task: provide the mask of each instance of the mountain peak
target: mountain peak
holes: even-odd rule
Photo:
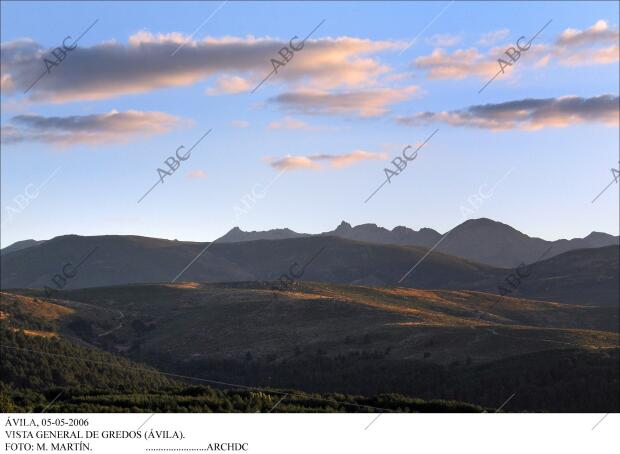
[[[348,223],[343,220],[336,229],[335,232],[350,231],[352,228],[351,224]]]
[[[295,232],[288,228],[275,229],[264,231],[243,231],[238,227],[234,227],[223,236],[215,240],[219,243],[252,241],[259,240],[274,240],[294,238],[307,236],[306,234],[302,234]]]
[[[24,240],[18,241],[2,249],[1,252],[4,254],[24,249],[44,243],[44,239],[39,241],[31,239]]]

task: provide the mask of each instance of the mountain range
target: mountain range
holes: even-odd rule
[[[63,408],[67,411],[121,411],[120,402],[127,408],[143,408],[144,402],[166,402],[170,411],[188,411],[188,398],[195,412],[206,405],[224,412],[242,404],[246,412],[272,408],[276,401],[258,405],[251,393],[247,396],[223,394],[214,403],[212,391],[169,379],[188,376],[217,386],[284,390],[302,397],[309,393],[338,393],[371,402],[405,411],[434,407],[435,411],[480,410],[497,407],[518,389],[519,398],[510,403],[510,411],[554,411],[609,412],[618,410],[618,337],[620,273],[618,237],[595,232],[582,239],[550,241],[530,237],[506,225],[486,219],[467,221],[442,235],[431,229],[383,228],[370,224],[353,227],[345,222],[330,232],[311,235],[284,229],[248,233],[236,228],[214,242],[181,241],[125,235],[81,236],[68,234],[44,241],[24,240],[0,251],[0,343],[3,347],[0,363],[0,407],[8,392],[14,402],[24,401],[22,392],[35,397],[42,410],[61,388],[70,398]],[[289,411],[306,411],[311,401],[303,397],[304,406],[286,404]],[[80,358],[70,363],[56,361],[57,356]],[[128,369],[142,372],[136,376],[124,374]]]
[[[318,235],[323,236],[334,236],[347,239],[379,244],[388,244],[429,248],[441,241],[434,250],[450,255],[463,258],[467,260],[496,267],[513,268],[522,263],[528,264],[540,260],[541,256],[549,258],[574,249],[593,248],[619,244],[619,237],[599,232],[593,232],[584,238],[564,239],[549,241],[526,235],[508,225],[485,218],[466,221],[443,234],[429,228],[423,228],[417,231],[403,226],[397,226],[391,230],[372,224],[364,224],[353,227],[348,223],[343,221],[336,229]],[[236,227],[216,241],[221,242],[237,242],[267,239],[286,239],[310,236],[310,234],[300,233],[287,229],[245,232]]]
[[[233,242],[219,241],[208,243],[177,241],[144,237],[115,235],[86,237],[74,235],[62,236],[1,255],[0,283],[2,288],[74,288],[146,283],[197,281],[211,282],[270,281],[281,279],[358,285],[395,286],[424,289],[465,289],[498,293],[503,286],[513,296],[575,304],[611,306],[618,303],[618,257],[620,248],[616,245],[572,250],[544,258],[528,266],[527,277],[515,279],[513,269],[500,268],[468,260],[424,247],[367,242],[323,234],[283,239],[260,239]],[[560,240],[557,245],[577,244]],[[453,238],[463,238],[456,231]]]
[[[435,251],[462,258],[469,261],[501,268],[514,268],[523,263],[528,264],[576,249],[595,248],[620,244],[620,237],[600,232],[592,232],[584,238],[562,239],[551,241],[529,236],[508,225],[485,218],[466,221],[443,234],[431,228],[423,228],[416,230],[402,226],[397,226],[391,230],[372,224],[362,224],[354,227],[343,221],[336,229],[318,234],[299,233],[287,228],[275,229],[263,231],[243,231],[237,226],[215,241],[219,243],[234,243],[261,240],[278,240],[319,236],[330,236],[371,243],[431,248]],[[4,254],[39,245],[45,242],[29,239],[14,243],[0,251]]]

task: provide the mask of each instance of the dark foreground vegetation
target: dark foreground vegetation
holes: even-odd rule
[[[469,402],[488,408],[498,408],[512,393],[516,394],[505,411],[568,412],[618,412],[620,383],[618,373],[620,350],[589,351],[574,349],[565,349],[530,353],[478,365],[456,364],[446,366],[418,361],[391,360],[378,354],[364,353],[334,358],[319,355],[278,363],[251,361],[243,363],[223,361],[181,363],[181,362],[160,363],[162,368],[171,368],[192,376],[208,376],[217,380],[229,380],[238,383],[253,383],[282,388],[295,387],[312,392],[338,392],[367,395],[389,392],[429,399]]]
[[[99,350],[80,346],[59,338],[45,338],[27,335],[9,328],[5,322],[0,322],[0,342],[2,346],[0,360],[0,412],[77,412],[334,412],[480,412],[485,410],[480,406],[450,401],[425,401],[396,394],[387,394],[369,398],[335,393],[307,393],[295,390],[271,389],[217,389],[211,386],[190,384],[191,380],[170,378],[154,369]]]
[[[286,357],[266,355],[256,357],[250,352],[235,359],[194,358],[166,352],[163,348],[141,350],[140,342],[93,346],[101,338],[94,320],[77,317],[74,309],[42,299],[5,294],[0,309],[0,412],[46,411],[51,412],[270,412],[470,412],[493,411],[514,394],[502,411],[559,412],[619,412],[619,375],[620,349],[611,347],[557,348],[521,354],[485,361],[468,357],[450,362],[432,362],[432,356],[442,353],[439,348],[415,357],[395,356],[390,347],[377,349],[378,343],[350,342],[352,350],[330,356],[324,349],[294,348],[293,354]],[[134,321],[129,324],[128,333],[145,330]],[[129,335],[119,330],[104,339]],[[125,350],[114,349],[114,345],[128,345]],[[495,336],[491,339],[497,343],[501,337]]]

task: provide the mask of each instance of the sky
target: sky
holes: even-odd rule
[[[371,222],[389,229],[401,225],[416,229],[429,226],[443,233],[468,219],[486,217],[509,225],[529,235],[549,239],[584,237],[594,230],[618,235],[618,184],[611,169],[619,167],[619,2],[7,2],[2,2],[1,182],[1,247],[29,238],[43,240],[66,234],[92,235],[125,234],[194,241],[212,241],[237,225],[245,231],[287,227],[299,232],[316,233],[334,229],[343,220],[355,225]]]

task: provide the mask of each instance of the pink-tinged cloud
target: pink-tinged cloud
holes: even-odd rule
[[[510,30],[506,28],[486,33],[481,36],[478,42],[478,44],[485,47],[494,45],[501,41],[505,40],[509,34]]]
[[[397,122],[407,125],[417,125],[440,122],[455,126],[459,126],[499,130],[508,130],[517,129],[530,131],[537,130],[547,127],[565,127],[587,123],[601,124],[612,127],[617,127],[619,123],[620,102],[618,96],[610,95],[603,95],[595,97],[587,98],[571,96],[543,99],[526,99],[495,104],[489,104],[472,106],[467,109],[447,112],[426,112],[407,117],[398,118]]]
[[[107,42],[89,47],[78,47],[69,53],[60,65],[56,66],[33,87],[27,95],[34,101],[62,102],[105,99],[123,95],[144,93],[159,89],[192,85],[212,78],[217,79],[210,93],[234,93],[247,89],[249,83],[254,86],[274,69],[270,60],[279,57],[276,51],[290,43],[271,38],[233,37],[195,39],[176,33],[154,35],[147,32],[139,32],[130,37],[128,43]],[[269,79],[266,83],[297,85],[326,90],[335,88],[372,86],[380,76],[389,72],[390,68],[380,63],[376,58],[377,54],[402,48],[403,44],[395,41],[376,41],[346,37],[306,40],[303,49],[296,52],[294,58]],[[46,69],[42,59],[50,52],[29,38],[2,43],[1,52],[3,95],[20,95]],[[183,47],[171,56],[183,42]]]
[[[192,170],[194,171],[189,171],[186,175],[187,178],[192,179],[203,179],[207,177],[207,174],[202,170]]]
[[[124,112],[114,111],[108,113],[79,116],[57,117],[47,117],[29,114],[12,117],[8,125],[2,127],[2,144],[12,144],[26,142],[40,142],[61,145],[70,145],[82,143],[93,144],[98,144],[110,142],[122,142],[138,136],[146,136],[165,133],[178,125],[191,123],[180,118],[161,112],[147,112],[131,110]]]
[[[321,168],[320,164],[316,163],[312,159],[308,157],[298,156],[288,156],[283,158],[271,160],[270,165],[274,168],[278,170],[289,170],[306,169],[310,169],[317,170]]]
[[[344,115],[353,115],[363,117],[379,116],[389,111],[388,106],[408,100],[420,90],[416,85],[402,88],[385,88],[362,90],[333,92],[305,90],[301,91],[284,93],[270,99],[269,102],[276,104],[284,109],[305,114]]]
[[[355,150],[349,153],[337,155],[325,154],[319,154],[307,156],[288,156],[280,159],[266,158],[265,160],[269,162],[272,167],[278,170],[293,170],[302,169],[321,170],[321,162],[327,162],[328,166],[332,168],[342,168],[347,167],[362,161],[371,160],[387,160],[389,156],[385,153],[378,153],[361,150]]]
[[[207,94],[212,95],[231,94],[235,94],[245,92],[250,90],[253,88],[248,80],[238,76],[221,76],[216,82],[215,86],[207,89]]]
[[[427,77],[431,79],[444,79],[459,80],[468,77],[475,76],[483,78],[487,77],[497,71],[498,66],[496,60],[491,60],[488,55],[482,54],[475,49],[471,48],[466,50],[456,50],[450,53],[440,49],[435,49],[431,55],[419,57],[415,59],[414,64],[416,68],[427,71]]]
[[[251,125],[250,124],[248,121],[242,120],[233,120],[232,122],[231,120],[231,125],[235,127],[245,129],[243,128],[247,128]]]
[[[489,79],[501,69],[498,60],[501,59],[512,65],[542,67],[554,61],[563,66],[586,66],[608,64],[618,62],[620,49],[618,43],[620,36],[618,30],[610,29],[606,21],[600,20],[591,27],[583,31],[571,29],[564,30],[557,38],[553,44],[543,44],[534,42],[528,50],[521,51],[520,58],[514,63],[505,53],[510,47],[517,48],[517,42],[509,43],[481,52],[475,48],[465,49],[458,49],[451,52],[447,52],[441,49],[436,49],[429,55],[419,57],[414,60],[413,65],[416,69],[425,71],[429,79],[443,79],[458,80],[470,77],[477,77],[481,79]],[[526,37],[519,42],[523,48],[527,47],[528,38]],[[509,72],[508,65],[504,64],[504,72]]]
[[[301,130],[305,130],[309,131],[314,129],[312,126],[305,122],[291,117],[284,117],[283,119],[270,122],[267,127],[269,129],[286,129]]]
[[[556,40],[556,44],[562,46],[588,46],[607,43],[608,44],[618,43],[619,35],[618,30],[610,29],[606,21],[602,20],[599,20],[592,26],[584,31],[570,28],[563,31]]]
[[[430,45],[436,47],[450,47],[454,46],[462,41],[462,37],[457,35],[445,34],[436,34],[426,39],[426,42]]]

